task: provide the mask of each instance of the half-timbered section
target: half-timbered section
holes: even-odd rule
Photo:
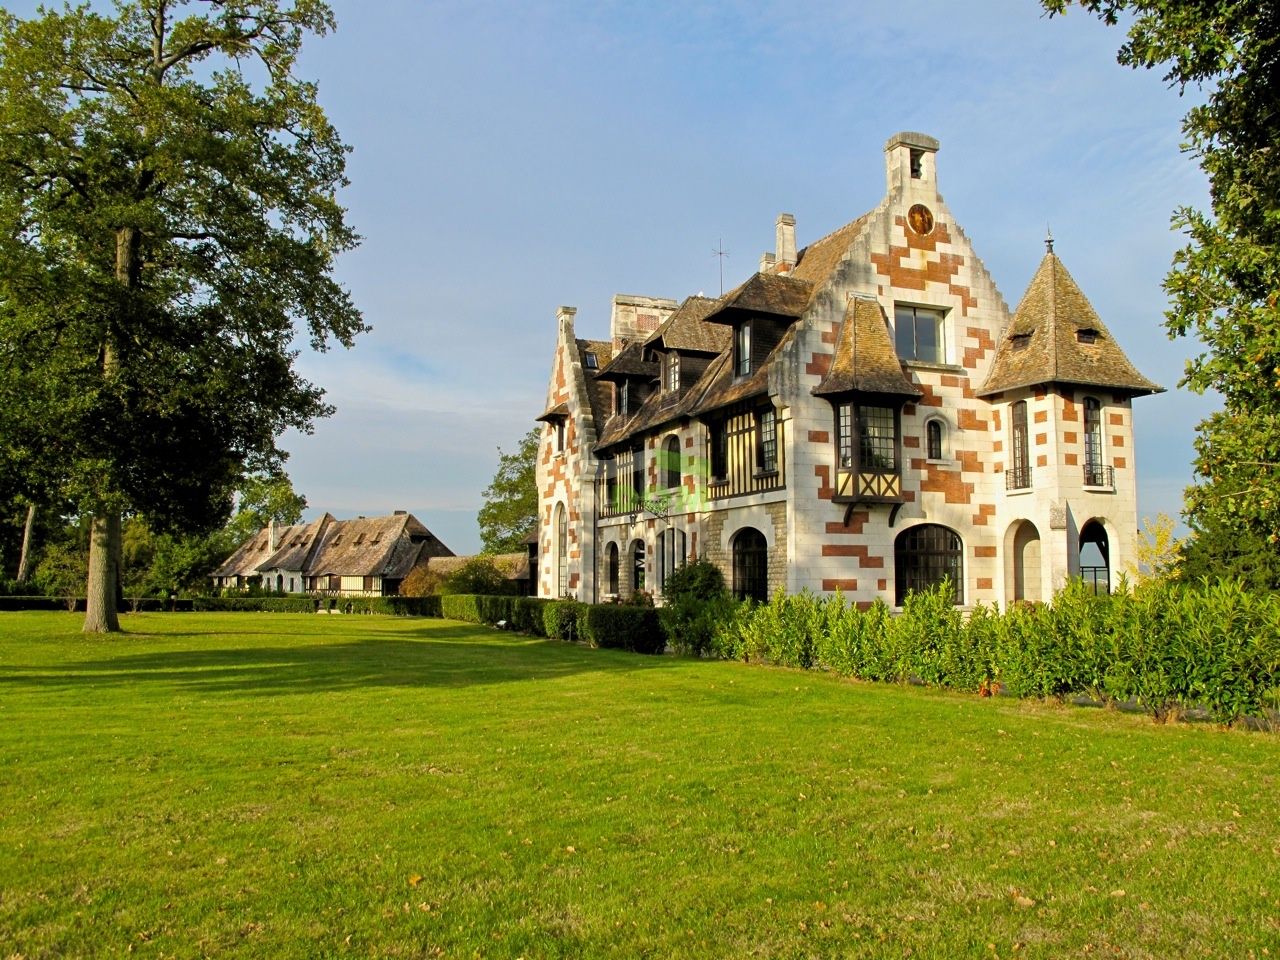
[[[544,596],[568,593],[583,599],[624,598],[641,589],[661,598],[665,577],[693,556],[719,564],[736,595],[764,600],[779,591],[841,592],[857,603],[900,603],[908,593],[947,580],[958,604],[1042,599],[1074,575],[1105,591],[1130,555],[1137,521],[1131,400],[1161,389],[1138,374],[1052,250],[1042,261],[1020,306],[1013,314],[937,189],[937,140],[902,132],[885,144],[887,193],[875,209],[799,249],[794,216],[781,214],[759,270],[719,299],[615,297],[609,335],[590,366],[562,329],[545,420],[565,426],[546,440],[565,445],[580,466],[540,475]],[[566,373],[565,358],[577,350],[579,371]]]

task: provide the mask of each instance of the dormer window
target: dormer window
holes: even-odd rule
[[[594,370],[598,369],[599,364],[597,355],[593,352],[587,351],[584,355],[585,364],[587,369]]]
[[[1021,334],[1015,334],[1010,337],[1011,348],[1015,351],[1021,351],[1026,349],[1029,345],[1031,336],[1028,332]]]
[[[670,393],[678,392],[680,385],[680,360],[679,355],[673,352],[667,356],[665,367],[665,389]]]
[[[750,321],[745,321],[735,328],[734,343],[734,368],[735,376],[747,376],[751,371],[751,326]]]
[[[1091,328],[1077,329],[1077,341],[1082,344],[1093,344],[1097,342],[1099,335],[1098,330]]]
[[[616,410],[617,413],[625,416],[629,413],[630,401],[630,385],[628,380],[624,379],[615,386]]]

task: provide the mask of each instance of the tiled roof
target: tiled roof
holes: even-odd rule
[[[868,213],[836,230],[800,251],[795,265],[788,274],[791,278],[811,282],[815,289],[831,275],[844,257],[850,245],[861,233],[872,215]]]
[[[646,340],[646,346],[662,349],[708,354],[717,354],[728,348],[732,334],[722,325],[706,322],[706,318],[720,306],[719,301],[699,296],[693,296],[686,299],[676,311]]]
[[[690,415],[697,416],[755,397],[768,395],[769,389],[769,374],[773,364],[781,352],[793,339],[794,331],[793,327],[788,329],[779,342],[761,364],[747,376],[739,378],[734,375],[731,351],[726,351],[709,367],[691,397],[687,408]]]
[[[638,341],[630,341],[606,364],[602,365],[596,374],[596,378],[609,380],[624,376],[637,376],[657,378],[659,374],[659,365],[655,362],[643,360],[644,345]]]
[[[889,334],[887,319],[880,304],[872,297],[856,296],[850,298],[838,335],[835,353],[829,372],[820,385],[812,390],[815,395],[823,396],[856,391],[914,397],[921,397],[921,392],[906,376]]]
[[[612,389],[609,383],[597,379],[595,375],[598,369],[605,367],[612,359],[613,346],[610,341],[581,340],[576,340],[584,374],[593,423],[599,428],[612,406]],[[592,369],[587,366],[585,358],[587,353],[595,354],[598,368]]]
[[[1163,388],[1139,374],[1116,342],[1066,268],[1053,252],[1046,253],[997,348],[991,372],[977,395],[984,396],[1014,388],[1043,383],[1060,383],[1113,388],[1138,395],[1162,392]]]
[[[259,565],[259,570],[306,570],[309,561],[313,556],[330,525],[336,522],[331,514],[327,513],[308,524],[289,528],[293,533],[288,537],[280,536],[277,550]]]
[[[714,323],[732,323],[734,312],[764,313],[787,318],[799,318],[807,307],[815,289],[811,282],[788,275],[778,275],[763,273],[755,273],[745,282],[722,297],[708,319]]]

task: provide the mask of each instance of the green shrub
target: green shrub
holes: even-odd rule
[[[440,594],[467,594],[489,596],[514,595],[518,588],[516,583],[508,578],[499,570],[492,557],[481,555],[469,560],[456,570],[444,576],[437,589]]]
[[[542,608],[544,623],[544,635],[552,639],[571,640],[579,639],[578,612],[579,602],[571,599],[547,600]]]
[[[605,648],[621,649],[640,653],[659,654],[665,649],[666,640],[660,625],[657,611],[652,608],[612,604],[590,605],[580,605],[578,621],[581,638],[594,646]]]
[[[734,603],[726,589],[723,575],[717,566],[700,558],[672,572],[667,579],[664,589],[664,605],[658,615],[667,643],[681,653],[700,656],[711,649],[717,624],[731,614],[731,607]]]
[[[441,615],[446,619],[475,623],[482,623],[477,596],[468,594],[441,595]]]

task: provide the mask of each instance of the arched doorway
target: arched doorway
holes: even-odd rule
[[[733,592],[738,599],[751,599],[760,602],[768,602],[767,567],[767,541],[760,531],[750,526],[737,531],[732,540],[733,576]]]
[[[1088,522],[1081,528],[1079,540],[1079,570],[1086,587],[1096,594],[1109,593],[1110,581],[1109,539],[1102,523],[1095,519]]]
[[[616,596],[619,591],[619,552],[617,543],[610,542],[606,549],[606,575],[607,593]]]
[[[1016,521],[1012,529],[1012,538],[1008,545],[1011,561],[1011,583],[1008,594],[1010,601],[1039,601],[1043,599],[1042,593],[1041,538],[1035,524],[1027,520]]]
[[[947,579],[952,585],[955,605],[962,604],[964,595],[963,543],[958,534],[949,528],[935,524],[919,524],[903,531],[895,541],[896,604],[901,605],[910,592],[927,590]]]
[[[635,593],[646,589],[646,552],[645,543],[642,539],[638,539],[633,542],[631,553],[632,557],[632,591]]]

